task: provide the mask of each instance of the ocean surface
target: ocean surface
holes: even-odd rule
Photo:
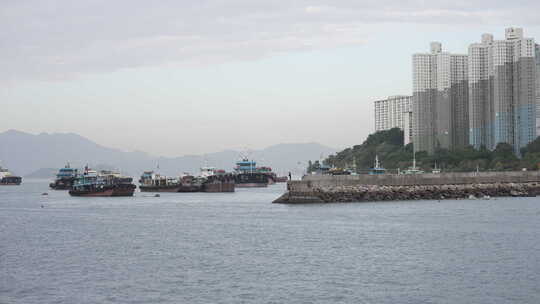
[[[237,189],[236,193],[214,194],[195,193],[187,194],[162,193],[160,197],[138,192],[131,198],[70,198],[67,192],[47,190],[47,181],[25,180],[23,186],[0,186],[0,303],[330,303],[540,303],[540,198],[500,198],[488,200],[465,200],[299,205],[279,205],[270,203],[284,191],[284,185],[275,185],[265,189]]]

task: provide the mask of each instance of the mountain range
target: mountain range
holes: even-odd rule
[[[224,169],[228,171],[232,170],[236,161],[240,159],[242,152],[229,150],[201,155],[188,155],[176,157],[159,157],[143,152],[128,152],[102,146],[82,136],[72,133],[43,133],[36,135],[14,130],[8,130],[0,134],[0,159],[4,167],[19,175],[40,178],[53,177],[50,175],[68,162],[74,167],[81,168],[88,164],[93,168],[116,168],[124,174],[132,176],[138,176],[145,170],[156,170],[163,174],[170,175],[177,175],[183,172],[198,174],[201,166],[211,166]],[[316,160],[336,152],[338,150],[316,143],[290,143],[273,145],[261,150],[252,150],[247,153],[250,159],[256,160],[259,166],[269,166],[279,174],[285,174],[290,171],[294,174],[301,174],[307,166],[307,160]]]

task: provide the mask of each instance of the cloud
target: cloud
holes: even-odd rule
[[[0,64],[0,82],[7,82],[34,79],[46,80],[67,79],[88,73],[103,73],[123,68],[169,64],[195,65],[261,58],[283,52],[331,48],[361,44],[369,38],[370,32],[362,30],[362,25],[386,22],[399,22],[433,24],[530,24],[540,23],[536,13],[540,10],[540,1],[445,1],[407,1],[371,0],[361,1],[345,0],[341,1],[317,0],[278,1],[232,0],[160,1],[127,0],[121,1],[90,0],[86,1],[57,0],[53,1],[29,0],[4,0],[0,6],[0,55],[3,59]]]

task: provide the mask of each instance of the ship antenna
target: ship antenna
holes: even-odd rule
[[[248,150],[248,149],[249,148],[245,147],[243,152],[240,152],[240,156],[243,161],[244,159],[249,160],[249,155],[250,157]]]

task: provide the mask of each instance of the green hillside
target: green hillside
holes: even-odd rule
[[[416,152],[417,166],[426,171],[430,171],[435,165],[445,171],[474,171],[478,169],[483,171],[490,170],[520,170],[524,168],[531,170],[538,170],[540,161],[540,137],[521,150],[523,157],[520,159],[515,156],[510,145],[505,143],[499,143],[494,151],[483,149],[477,150],[471,147],[453,150],[443,149],[437,149],[433,155],[429,155],[424,151]],[[361,145],[356,145],[330,156],[323,161],[325,165],[341,168],[356,168],[357,173],[363,173],[373,167],[376,154],[384,167],[393,173],[397,172],[398,168],[402,170],[412,166],[413,152],[413,144],[403,145],[403,131],[397,128],[371,134]],[[314,169],[319,164],[315,163],[307,171]]]

